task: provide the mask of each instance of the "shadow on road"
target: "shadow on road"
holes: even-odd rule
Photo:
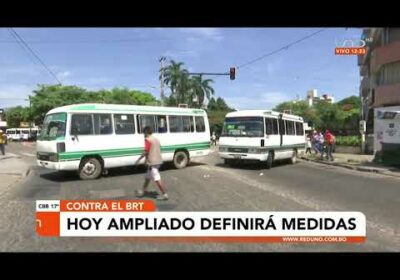
[[[40,177],[46,180],[59,183],[66,182],[79,181],[81,180],[78,175],[76,171],[57,171],[45,173],[40,175]],[[115,168],[108,169],[108,174],[104,175],[99,178],[100,179],[104,177],[106,178],[113,177],[133,175],[140,174],[144,174],[146,171],[146,166],[141,165],[139,166],[129,166],[125,167]],[[175,168],[172,163],[168,162],[161,166],[160,171],[174,170]],[[206,165],[205,163],[192,162],[184,169],[195,167],[195,166]]]
[[[241,162],[235,164],[229,165],[222,163],[217,163],[216,166],[224,168],[236,169],[247,170],[265,170],[266,168],[266,164],[262,162],[255,162],[257,163],[249,162]],[[279,161],[275,161],[273,164],[272,168],[280,167],[281,166],[285,166],[289,164],[288,160],[281,160]]]

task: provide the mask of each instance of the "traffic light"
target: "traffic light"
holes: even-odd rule
[[[235,80],[235,67],[231,67],[230,70],[230,80]]]

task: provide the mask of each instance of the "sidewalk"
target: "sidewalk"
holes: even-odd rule
[[[13,185],[25,177],[29,174],[30,166],[26,163],[18,156],[9,155],[8,156],[6,152],[6,156],[0,155],[0,198],[5,193],[7,193],[8,189]]]
[[[13,155],[7,155],[7,152],[6,155],[0,155],[0,175],[16,175],[24,177],[27,176],[30,167],[31,166],[21,159],[21,157]]]
[[[333,153],[334,161],[329,161],[324,158],[323,160],[320,159],[320,155],[310,154],[305,155],[301,156],[301,159],[309,161],[312,161],[324,164],[331,165],[364,172],[368,172],[377,173],[400,178],[400,168],[390,166],[386,166],[375,163],[372,162],[374,155],[353,154]]]

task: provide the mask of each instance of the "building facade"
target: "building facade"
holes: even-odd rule
[[[334,103],[334,97],[328,94],[324,94],[320,97],[318,97],[318,93],[316,89],[312,89],[307,91],[307,102],[310,107],[316,104],[321,101],[329,103]]]
[[[396,106],[400,106],[400,28],[364,28],[362,38],[367,41],[366,48],[366,54],[358,57],[358,65],[360,68],[361,83],[360,84],[360,95],[362,102],[362,118],[367,122],[367,134],[374,134],[374,109],[382,107]]]

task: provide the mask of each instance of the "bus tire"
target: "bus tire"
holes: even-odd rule
[[[297,161],[297,150],[293,150],[293,153],[291,159],[290,157],[290,162],[291,164],[295,164]]]
[[[177,169],[181,169],[185,167],[189,164],[189,156],[187,152],[182,150],[175,152],[173,159],[173,163],[175,168]]]
[[[268,156],[266,163],[266,169],[268,169],[272,168],[272,166],[274,158],[274,153],[271,151],[269,151]]]
[[[89,157],[82,159],[79,169],[79,177],[83,180],[91,180],[99,178],[102,173],[103,169],[102,165],[99,159],[95,157]]]

